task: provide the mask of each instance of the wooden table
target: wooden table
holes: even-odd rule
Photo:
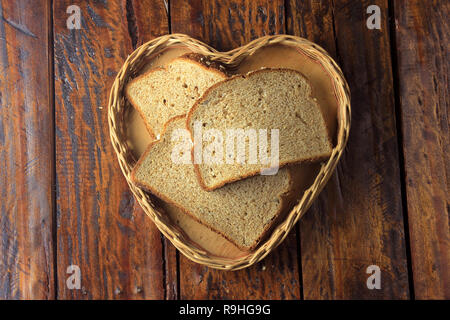
[[[354,1],[350,0],[198,1],[104,0],[100,1],[46,0],[1,0],[0,5],[0,222],[0,299],[11,299],[386,299],[450,299],[449,166],[449,2],[444,0],[384,0]],[[323,46],[336,60],[344,71],[352,92],[352,127],[348,145],[336,172],[313,206],[282,245],[263,261],[247,269],[235,272],[223,272],[192,263],[178,252],[160,233],[139,207],[127,187],[109,140],[106,105],[111,83],[124,60],[139,44],[169,32],[189,34],[221,50],[228,50],[266,34],[287,33],[307,38]],[[381,289],[368,290],[366,269],[375,264],[381,269]],[[381,10],[381,30],[366,27],[368,5],[377,5]],[[80,266],[82,289],[69,289],[66,283],[69,265]],[[69,30],[67,7],[74,4],[80,6],[81,30]]]

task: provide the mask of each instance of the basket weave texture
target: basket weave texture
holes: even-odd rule
[[[239,48],[226,52],[219,52],[213,48],[184,34],[170,34],[155,39],[144,44],[134,51],[126,60],[117,75],[110,92],[108,108],[108,120],[110,131],[110,138],[118,159],[120,167],[131,191],[143,209],[156,225],[161,232],[171,241],[176,248],[192,261],[214,268],[226,270],[235,270],[245,268],[261,260],[282,242],[295,224],[306,211],[323,188],[332,174],[340,158],[347,141],[350,129],[350,119],[351,113],[349,88],[340,69],[326,51],[319,46],[305,39],[288,35],[278,35],[261,37]],[[336,144],[328,161],[322,164],[320,170],[313,183],[304,193],[302,197],[289,213],[283,221],[276,226],[269,238],[259,244],[257,248],[245,256],[235,259],[213,256],[196,246],[170,221],[162,210],[158,209],[147,192],[131,182],[131,172],[137,160],[127,142],[126,132],[124,124],[127,106],[126,99],[123,93],[128,80],[134,77],[148,60],[148,58],[156,55],[169,47],[181,45],[195,52],[202,54],[227,65],[231,68],[235,67],[247,56],[268,45],[280,44],[294,47],[313,60],[319,62],[330,76],[333,84],[338,105],[338,119]]]

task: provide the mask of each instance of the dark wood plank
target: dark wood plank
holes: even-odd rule
[[[179,298],[178,285],[178,274],[179,270],[178,269],[179,253],[175,247],[170,243],[171,242],[164,237],[164,255],[165,267],[164,271],[165,281],[165,298],[168,300],[174,300]]]
[[[52,228],[53,198],[52,194],[53,172],[53,106],[51,88],[49,45],[49,26],[51,10],[48,1],[0,1],[0,194],[0,299],[53,299],[55,294],[53,263]]]
[[[73,1],[54,1],[54,13],[55,73],[56,149],[58,241],[58,298],[65,299],[163,299],[164,295],[162,244],[159,232],[155,231],[153,223],[138,209],[119,168],[117,160],[109,140],[109,131],[107,121],[107,99],[112,82],[123,61],[132,50],[132,44],[128,29],[125,0],[107,0],[103,1],[85,1],[81,3],[82,30],[67,30],[66,25],[66,9]],[[78,265],[81,269],[83,290],[69,290],[66,286],[66,268],[70,265]]]
[[[133,0],[128,2],[128,21],[131,26],[131,37],[135,39],[136,47],[159,36],[169,33],[169,23],[168,2],[163,1],[143,0]],[[160,235],[163,246],[164,271],[165,289],[165,299],[178,299],[178,286],[177,265],[178,253],[176,249],[159,231],[154,224],[147,232],[155,233]],[[139,210],[141,215],[145,215],[137,202],[135,210]]]
[[[180,257],[180,298],[185,299],[300,299],[300,292],[296,235],[293,231],[282,245],[261,262],[247,269],[231,272],[226,272],[213,269],[193,263],[183,256]],[[186,33],[222,50],[228,50],[244,44],[253,39],[266,34],[284,33],[284,5],[282,1],[171,1],[171,31]]]
[[[305,299],[404,299],[409,297],[408,278],[402,208],[401,191],[392,71],[390,55],[387,1],[347,1],[321,2],[310,0],[306,1],[290,1],[288,27],[289,33],[306,37],[317,42],[330,52],[332,56],[338,56],[352,93],[352,127],[348,145],[335,174],[312,207],[300,222],[303,282]],[[378,5],[382,12],[382,30],[367,30],[366,25],[366,8],[372,4]],[[367,278],[366,269],[369,265],[378,265],[381,270],[381,290],[369,290],[366,285]],[[333,19],[335,23],[335,36],[333,29]],[[333,42],[336,38],[337,47]]]
[[[192,262],[183,256],[180,256],[180,295],[181,299],[246,299],[250,300],[257,299],[300,299],[300,289],[298,269],[296,232],[292,231],[281,245],[267,257],[257,264],[245,269],[236,271],[222,271],[206,267]]]
[[[334,58],[336,58],[336,45],[333,33],[333,6],[331,1],[321,1],[309,0],[305,1],[297,0],[286,1],[287,23],[287,33],[303,37],[320,45]]]
[[[415,1],[395,1],[396,36],[398,63],[400,104],[403,135],[403,147],[406,178],[406,191],[408,207],[408,216],[415,295],[416,299],[450,299],[450,241],[449,218],[449,201],[450,157],[448,152],[449,140],[449,69],[450,53],[449,49],[450,31],[448,20],[450,12],[450,3],[446,1]]]
[[[134,21],[136,22],[137,36],[138,39],[137,44],[139,45],[155,38],[169,33],[169,19],[168,15],[169,5],[169,0],[163,0],[157,1],[151,0],[132,0],[131,2],[133,7],[134,17]]]
[[[207,41],[209,45],[223,51],[232,49],[264,35],[269,34],[285,33],[284,1],[279,0],[275,1],[258,0],[222,1],[191,0],[185,1],[176,0],[170,1],[171,13],[171,31],[174,33],[185,33],[193,37]]]

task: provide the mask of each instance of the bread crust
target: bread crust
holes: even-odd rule
[[[136,185],[145,189],[164,201],[178,207],[181,211],[209,229],[225,238],[232,243],[238,248],[244,251],[251,251],[255,248],[271,229],[274,221],[276,221],[284,210],[291,204],[291,198],[295,197],[295,180],[291,171],[288,171],[289,179],[289,185],[286,192],[285,192],[279,196],[280,200],[280,208],[274,215],[270,222],[267,223],[261,234],[251,246],[246,247],[239,244],[219,230],[201,220],[186,209],[181,205],[173,201],[173,200],[159,192],[144,182],[138,181],[136,177],[136,173],[147,155],[150,153],[154,145],[160,142],[160,140],[155,140],[150,143],[147,148],[134,167],[131,173],[131,179]],[[186,115],[172,117],[165,124],[161,136],[165,134],[170,124],[175,121],[186,117]]]
[[[237,78],[242,78],[244,79],[255,74],[276,70],[295,73],[301,76],[310,86],[311,90],[308,98],[316,105],[321,115],[321,119],[326,129],[329,146],[331,150],[333,150],[333,146],[323,114],[318,104],[313,98],[313,89],[308,80],[302,73],[296,70],[281,68],[264,68],[253,71],[251,71],[246,74],[239,74],[228,78],[215,84],[208,88],[198,100],[194,104],[187,114],[186,119],[186,127],[190,134],[193,142],[193,146],[191,150],[191,156],[197,178],[200,185],[205,191],[212,191],[221,187],[229,183],[235,182],[259,174],[260,170],[250,172],[244,175],[240,175],[233,179],[228,179],[221,183],[217,183],[210,187],[206,185],[200,172],[199,164],[194,163],[194,149],[195,147],[194,134],[191,129],[189,124],[193,115],[193,114],[200,104],[200,103],[204,101],[209,92],[215,88],[226,82],[231,81]],[[281,168],[287,165],[294,164],[309,163],[323,161],[330,157],[330,155],[326,155],[321,157],[316,157],[290,162],[280,162],[278,167]]]
[[[136,77],[129,82],[127,84],[124,90],[125,96],[132,106],[136,109],[143,120],[144,124],[152,138],[155,139],[157,135],[148,122],[145,116],[143,111],[133,99],[130,95],[128,89],[130,84],[135,82],[157,71],[167,70],[167,66],[171,63],[176,60],[184,60],[188,62],[196,64],[205,70],[214,72],[219,75],[224,77],[224,79],[228,77],[227,73],[221,69],[225,70],[224,66],[218,62],[209,62],[210,60],[206,56],[194,52],[190,52],[174,58],[168,62],[163,66],[148,70],[148,71]]]

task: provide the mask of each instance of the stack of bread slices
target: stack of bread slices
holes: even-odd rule
[[[308,81],[300,72],[287,69],[262,69],[239,75],[228,76],[225,67],[199,54],[192,53],[175,58],[163,67],[151,70],[129,82],[125,88],[126,97],[142,117],[153,140],[135,166],[132,173],[133,182],[165,201],[174,205],[193,218],[229,240],[239,248],[246,251],[254,249],[282,214],[299,197],[296,180],[296,164],[324,160],[330,156],[332,147],[323,116]]]

